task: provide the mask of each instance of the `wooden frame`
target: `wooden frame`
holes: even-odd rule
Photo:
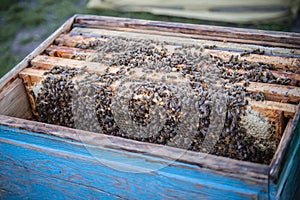
[[[43,43],[8,73],[0,79],[0,108],[10,108],[10,104],[15,104],[17,107],[24,108],[17,113],[16,109],[8,109],[0,111],[0,124],[6,126],[50,135],[58,137],[80,141],[84,140],[86,143],[112,149],[121,150],[128,152],[134,152],[142,155],[149,155],[167,159],[175,159],[179,162],[198,166],[199,169],[206,169],[212,171],[225,177],[231,177],[245,181],[257,185],[263,185],[260,189],[257,197],[284,198],[289,196],[285,188],[290,188],[291,180],[294,178],[286,175],[289,173],[296,173],[298,163],[292,163],[290,155],[294,155],[300,147],[296,145],[291,147],[293,141],[299,141],[296,137],[298,131],[299,136],[299,121],[300,109],[299,105],[293,109],[295,113],[293,119],[289,121],[278,148],[272,161],[269,166],[258,164],[198,153],[170,147],[164,147],[162,152],[160,145],[143,143],[122,138],[71,129],[54,125],[45,124],[29,120],[32,116],[30,105],[24,91],[23,85],[18,76],[19,73],[26,68],[29,64],[38,60],[40,54],[44,52],[48,54],[59,52],[65,53],[60,57],[69,57],[68,51],[58,50],[61,47],[55,46],[51,46],[55,41],[60,39],[73,28],[72,34],[82,37],[86,36],[93,37],[98,34],[107,30],[114,34],[124,31],[133,34],[153,34],[171,37],[181,37],[184,41],[194,40],[211,45],[216,45],[221,49],[211,50],[207,50],[211,53],[222,55],[218,50],[231,50],[239,53],[243,49],[247,49],[252,50],[258,47],[265,50],[265,57],[272,56],[276,59],[275,64],[282,61],[278,67],[283,69],[298,70],[300,62],[300,34],[250,30],[246,29],[216,27],[210,26],[173,23],[106,17],[79,15],[75,15],[65,23]],[[84,33],[80,28],[90,29],[95,28],[100,31],[91,31]],[[296,96],[294,102],[299,102],[299,94],[296,89]],[[287,74],[286,76],[291,76],[298,80],[300,76]],[[259,59],[259,56],[253,55],[250,59]],[[7,101],[8,96],[12,99],[17,101]],[[68,42],[68,38],[64,38],[63,41]],[[114,141],[109,143],[105,141]],[[81,52],[82,55],[86,52]]]

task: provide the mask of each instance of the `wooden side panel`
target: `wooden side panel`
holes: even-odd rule
[[[53,42],[60,34],[68,32],[71,28],[74,20],[74,16],[69,19],[63,24],[51,35],[42,43],[31,53],[22,60],[17,66],[12,69],[0,79],[0,91],[7,85],[15,80],[15,78],[17,78],[19,72],[28,66],[29,62],[35,57],[40,54],[49,46],[53,43]]]
[[[145,155],[87,145],[70,140],[27,131],[0,125],[0,186],[3,197],[9,196],[34,199],[47,198],[72,198],[97,199],[108,198],[112,199],[116,198],[135,199],[217,199],[221,198],[238,199],[267,199],[268,188],[267,187],[267,180],[262,184],[255,184],[252,182],[245,182],[240,178],[234,178],[220,175],[210,170],[193,165],[180,163],[175,161],[170,165],[165,165],[165,160]],[[111,168],[110,163],[114,163],[114,166],[123,167],[128,171],[122,171]],[[142,169],[152,169],[152,167],[159,169],[141,173],[135,173]],[[98,152],[101,158],[96,159],[95,156]]]
[[[287,153],[278,158],[281,161],[275,170],[279,170],[278,174],[273,175],[271,169],[270,190],[270,195],[271,199],[282,199],[286,200],[289,199],[293,199],[294,196],[297,189],[297,187],[300,183],[300,176],[299,178],[300,170],[300,123],[299,119],[300,115],[300,106],[298,106],[298,110],[293,121],[291,125],[290,130],[292,134],[290,134],[290,143],[287,143]],[[282,151],[286,149],[280,149]]]
[[[32,115],[31,108],[29,104],[27,95],[22,80],[18,78],[18,79],[15,80],[1,92],[0,93],[0,114],[3,115],[11,116],[16,117],[28,119],[32,117]]]

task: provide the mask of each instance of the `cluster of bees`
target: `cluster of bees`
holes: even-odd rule
[[[57,66],[45,74],[46,78],[42,82],[42,86],[35,98],[39,121],[60,125],[148,142],[179,147],[194,151],[203,151],[202,143],[208,133],[212,119],[213,107],[223,107],[224,125],[220,131],[219,139],[210,150],[211,154],[247,161],[268,164],[273,156],[278,142],[273,135],[274,126],[269,122],[268,130],[269,136],[260,138],[247,133],[247,118],[242,119],[247,113],[248,97],[258,100],[265,100],[262,93],[253,94],[246,91],[247,83],[253,81],[268,83],[274,83],[289,84],[291,80],[277,78],[267,70],[273,67],[260,63],[250,63],[231,57],[228,61],[224,61],[220,58],[205,54],[202,47],[197,45],[180,45],[173,43],[131,39],[119,37],[104,37],[99,40],[77,44],[78,48],[92,49],[97,50],[96,54],[87,56],[87,61],[100,62],[110,67],[119,67],[117,73],[110,73],[108,69],[104,74],[91,73],[84,69],[78,69]],[[190,141],[183,146],[174,142],[179,137],[186,137],[177,129],[182,124],[189,124],[189,119],[184,117],[183,104],[190,105],[195,103],[198,115],[196,120],[195,133]],[[174,92],[174,87],[181,87],[180,83],[174,86],[174,82],[182,80],[186,80],[190,91],[198,97],[197,101],[186,98],[185,90],[179,89]],[[140,72],[144,73],[135,83],[126,88],[122,87],[126,76],[136,78]],[[155,117],[151,108],[156,106],[162,109],[155,114],[164,116],[162,125]],[[121,102],[122,98],[115,98],[118,92],[130,94],[126,102]],[[221,86],[225,96],[221,101],[215,101]],[[151,73],[161,74],[159,81],[151,81]],[[238,73],[239,68],[250,72],[248,73]],[[233,84],[242,80],[245,84]],[[223,85],[230,85],[226,89]],[[170,46],[176,47],[170,50]]]

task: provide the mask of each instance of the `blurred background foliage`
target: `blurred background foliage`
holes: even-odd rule
[[[107,16],[113,16],[134,18],[167,21],[189,23],[242,27],[259,29],[283,31],[290,31],[293,24],[293,20],[288,20],[255,24],[236,24],[198,20],[176,17],[161,16],[143,12],[127,12],[105,9],[88,9],[86,6],[88,0],[62,0],[58,1],[52,0],[1,0],[0,7],[0,73],[0,77],[6,73],[37,46],[39,44],[53,32],[68,18],[77,13],[84,14],[91,14]]]

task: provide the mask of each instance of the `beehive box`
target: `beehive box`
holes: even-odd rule
[[[143,198],[168,199],[218,199],[222,197],[232,199],[291,199],[299,182],[299,125],[300,76],[299,72],[300,58],[300,34],[276,32],[128,19],[94,16],[76,15],[70,19],[19,64],[0,80],[0,140],[1,144],[0,187],[1,197],[26,198],[112,198],[139,199]]]

